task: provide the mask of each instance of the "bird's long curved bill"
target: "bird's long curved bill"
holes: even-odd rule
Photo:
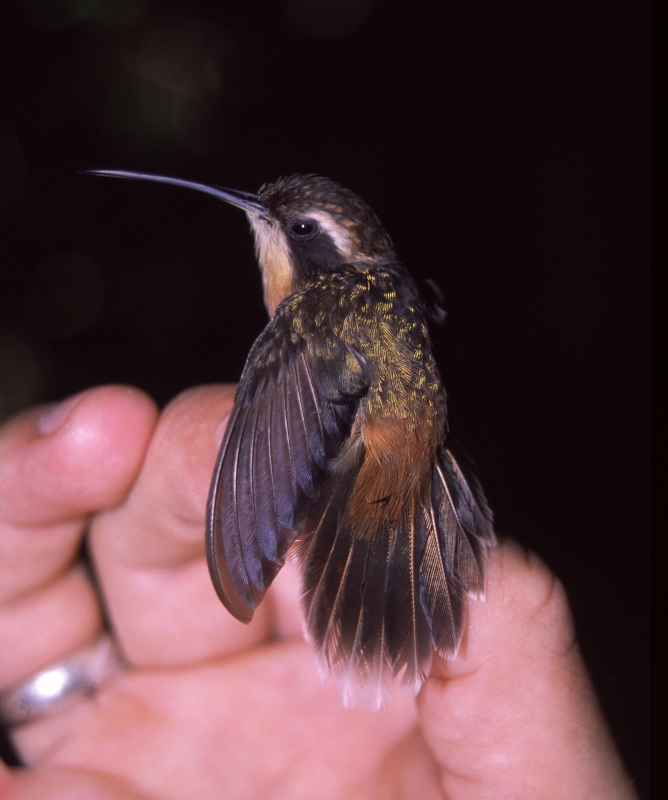
[[[118,170],[84,170],[86,174],[120,178],[133,179],[165,183],[190,189],[209,194],[234,206],[263,219],[267,219],[267,210],[256,194],[242,191],[212,186],[193,181],[146,173]]]

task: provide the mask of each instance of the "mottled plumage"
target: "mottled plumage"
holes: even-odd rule
[[[356,195],[332,181],[315,176],[293,176],[262,187],[258,196],[180,182],[209,192],[246,210],[253,231],[271,321],[255,342],[243,372],[213,478],[207,514],[207,552],[213,583],[222,602],[240,621],[249,622],[293,545],[302,565],[306,636],[315,643],[323,671],[334,675],[347,705],[360,695],[375,707],[386,698],[396,675],[415,693],[429,674],[432,652],[451,659],[458,651],[465,623],[466,595],[483,596],[486,548],[495,544],[491,514],[476,480],[468,481],[446,446],[446,397],[433,356],[424,309],[413,279],[397,261],[391,242],[374,213]],[[151,179],[156,176],[110,173]]]

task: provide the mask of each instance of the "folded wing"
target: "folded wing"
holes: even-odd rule
[[[234,616],[247,623],[282,565],[289,547],[297,536],[299,525],[318,497],[331,459],[337,456],[349,434],[360,397],[368,390],[368,380],[363,359],[350,347],[334,337],[318,332],[310,335],[308,344],[293,332],[288,319],[278,314],[273,318],[252,349],[239,385],[212,481],[207,514],[207,555],[212,579],[220,599]]]

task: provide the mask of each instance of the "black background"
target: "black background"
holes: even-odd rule
[[[406,266],[420,279],[434,278],[442,288],[449,321],[434,339],[449,398],[451,431],[477,462],[501,531],[538,552],[561,578],[569,593],[584,654],[622,754],[641,794],[648,793],[649,643],[648,510],[649,260],[649,5],[642,2],[501,0],[403,3],[380,0],[142,2],[138,0],[28,0],[4,5],[0,33],[0,414],[6,415],[34,402],[58,399],[93,384],[118,382],[138,384],[162,403],[193,384],[237,379],[250,345],[267,320],[244,215],[205,196],[168,187],[81,176],[77,170],[92,167],[154,171],[252,191],[283,173],[316,172],[335,178],[364,197],[384,221]]]

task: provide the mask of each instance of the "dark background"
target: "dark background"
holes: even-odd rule
[[[495,0],[392,2],[388,0],[194,0],[166,3],[131,0],[30,0],[4,3],[0,35],[0,416],[36,402],[55,400],[95,383],[128,382],[144,388],[162,404],[190,385],[238,378],[250,345],[267,320],[244,215],[205,196],[169,187],[81,176],[77,171],[88,166],[154,171],[249,190],[290,172],[317,172],[337,179],[364,197],[384,221],[404,262],[420,280],[431,277],[443,288],[448,325],[435,332],[437,354],[449,395],[451,430],[475,460],[497,517],[498,530],[537,551],[562,579],[570,597],[584,654],[623,757],[642,794],[648,794],[649,638],[648,515],[649,3]]]

